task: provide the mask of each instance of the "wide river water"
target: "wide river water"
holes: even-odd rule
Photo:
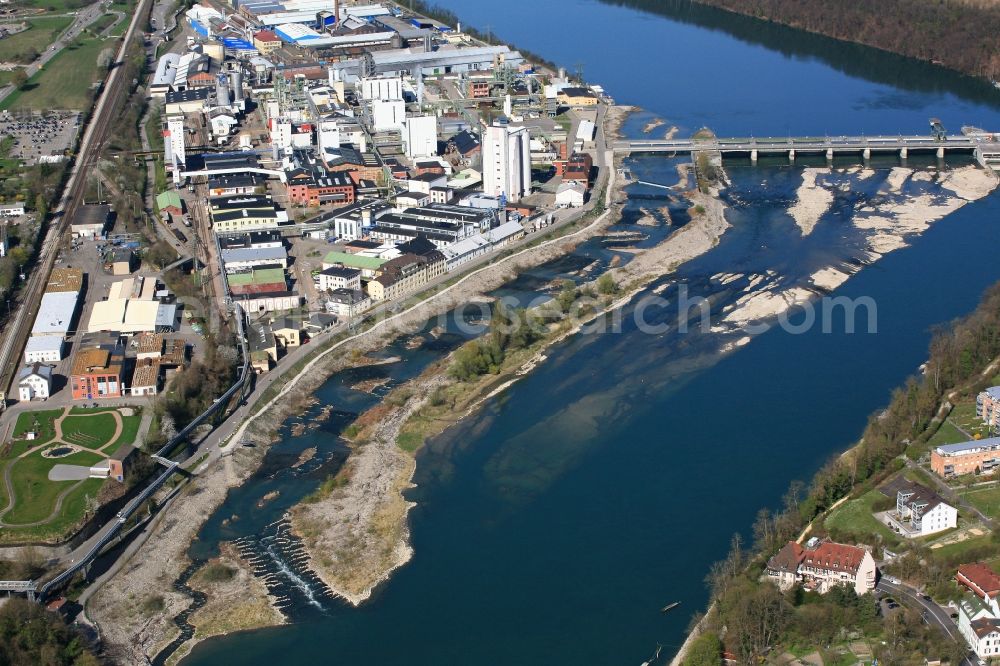
[[[191,549],[195,558],[213,555],[220,540],[236,540],[272,558],[285,583],[292,625],[206,641],[183,663],[508,664],[640,664],[662,643],[665,657],[681,644],[690,616],[707,602],[703,580],[711,562],[724,556],[734,531],[747,532],[759,508],[776,505],[792,478],[807,480],[826,459],[855,442],[869,416],[924,359],[933,327],[972,310],[983,290],[997,279],[1000,197],[995,193],[950,215],[838,288],[836,296],[869,297],[878,305],[878,333],[844,334],[842,322],[794,336],[777,328],[726,355],[718,353],[737,338],[718,332],[644,334],[627,320],[620,333],[580,336],[552,351],[549,361],[496,399],[479,415],[430,443],[420,455],[411,517],[414,558],[361,608],[348,608],[324,595],[306,575],[283,565],[281,515],[344,459],[336,432],[378,398],[349,389],[360,379],[383,374],[395,386],[462,341],[450,333],[412,350],[403,339],[384,354],[404,361],[336,375],[317,394],[321,403],[335,408],[331,421],[294,438],[287,427],[259,474],[231,495]],[[689,133],[706,124],[721,135],[924,133],[933,115],[955,132],[965,123],[1000,130],[1000,93],[990,86],[912,61],[676,2],[645,2],[662,13],[645,13],[624,3],[508,1],[436,0],[471,24],[574,70],[581,64],[588,80],[602,84],[619,102],[644,108],[625,129],[635,137],[654,114]],[[658,284],[670,296],[679,284],[725,308],[748,286],[746,274],[768,275],[780,284],[797,284],[820,267],[853,261],[863,243],[848,221],[853,200],[873,198],[887,171],[839,199],[811,236],[803,239],[785,212],[801,179],[796,166],[731,167],[732,226],[717,247]],[[596,240],[508,285],[500,294],[530,296],[540,285],[616,255],[609,243]],[[632,169],[653,182],[675,182],[674,164],[662,157],[632,160]],[[679,206],[651,189],[631,188],[626,222],[635,221],[641,207]],[[290,469],[301,450],[315,446],[320,452],[310,465]],[[660,240],[670,229],[622,225]],[[744,277],[724,286],[719,273],[741,273]],[[258,507],[261,496],[280,489],[279,499]],[[663,615],[659,608],[676,600],[681,608]]]

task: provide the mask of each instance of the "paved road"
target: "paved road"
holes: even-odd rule
[[[76,39],[84,29],[106,13],[107,6],[111,3],[107,0],[83,7],[76,14],[74,22],[49,45],[45,49],[34,62],[24,68],[25,72],[29,78],[41,69],[64,48]],[[8,85],[0,89],[0,102],[8,96],[16,89],[13,85]]]
[[[923,611],[928,622],[940,628],[946,635],[960,644],[965,644],[965,640],[959,632],[956,622],[950,616],[951,611],[943,608],[933,601],[928,601],[913,587],[900,583],[892,583],[883,577],[878,582],[877,589],[889,595],[896,597],[903,605]],[[978,666],[979,661],[971,651],[961,662],[960,666]]]

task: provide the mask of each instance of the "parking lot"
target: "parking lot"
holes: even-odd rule
[[[76,112],[50,112],[43,114],[13,114],[6,111],[0,113],[0,136],[12,136],[15,142],[6,157],[21,160],[28,165],[36,164],[44,158],[61,157],[72,146],[79,128],[80,114]]]

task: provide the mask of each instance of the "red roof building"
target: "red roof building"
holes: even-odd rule
[[[959,566],[956,576],[956,581],[970,590],[981,599],[995,598],[1000,592],[1000,576],[984,563],[978,562]]]

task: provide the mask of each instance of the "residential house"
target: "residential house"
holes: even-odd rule
[[[874,589],[877,577],[877,566],[870,552],[860,547],[830,542],[820,542],[814,538],[804,548],[792,540],[768,561],[767,574],[774,579],[783,590],[797,583],[823,594],[836,585],[850,586],[860,596]]]
[[[933,472],[944,478],[973,474],[991,473],[1000,461],[1000,436],[986,439],[954,444],[942,445],[934,448],[931,453],[931,468]]]
[[[907,538],[921,537],[957,527],[958,511],[934,491],[920,484],[912,482],[902,477],[898,477],[878,489],[886,496],[896,500],[896,509],[885,513],[886,524],[899,534]]]
[[[978,416],[991,428],[1000,432],[1000,386],[994,386],[986,389],[977,396],[976,407]]]
[[[36,362],[22,369],[19,375],[18,388],[19,400],[26,402],[35,399],[46,399],[50,396],[52,379],[52,367]]]

